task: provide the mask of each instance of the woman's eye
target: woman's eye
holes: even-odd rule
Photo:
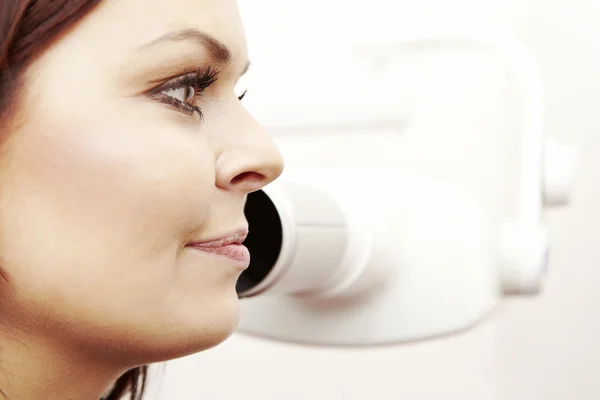
[[[243,75],[236,84],[234,89],[236,97],[241,101],[245,96],[247,92],[248,83],[248,79],[246,75]]]
[[[183,86],[183,87],[172,89],[166,90],[160,93],[177,100],[183,103],[189,103],[193,101],[196,94],[195,88],[192,86]]]

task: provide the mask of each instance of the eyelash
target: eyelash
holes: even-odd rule
[[[174,78],[168,81],[154,89],[148,94],[150,98],[175,107],[180,111],[188,115],[193,115],[194,111],[198,114],[201,120],[203,119],[203,111],[198,107],[165,94],[163,92],[171,90],[175,90],[183,88],[192,87],[195,93],[193,98],[198,98],[200,94],[214,84],[218,79],[219,71],[211,66],[205,69],[198,69],[197,71]],[[247,91],[237,98],[241,101],[245,96]]]

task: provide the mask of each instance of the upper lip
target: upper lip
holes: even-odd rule
[[[211,247],[213,248],[226,246],[231,245],[241,245],[245,241],[247,237],[249,232],[247,228],[243,228],[229,233],[214,239],[198,242],[193,242],[187,245],[189,246],[200,247]]]

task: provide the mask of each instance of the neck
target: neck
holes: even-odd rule
[[[0,332],[0,391],[0,399],[17,400],[99,400],[125,370],[79,354],[73,349],[57,347],[41,339],[17,337],[12,337],[4,332]]]

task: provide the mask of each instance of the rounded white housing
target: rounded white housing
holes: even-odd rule
[[[280,181],[250,196],[246,209],[251,235],[247,243],[252,255],[252,264],[238,284],[238,294],[243,298],[240,331],[280,340],[302,343],[337,345],[370,345],[421,339],[462,330],[479,321],[498,301],[504,292],[536,292],[540,287],[546,266],[546,237],[513,224],[505,226],[495,222],[491,214],[472,199],[449,186],[422,176],[395,171],[363,169],[306,173],[283,177]]]

